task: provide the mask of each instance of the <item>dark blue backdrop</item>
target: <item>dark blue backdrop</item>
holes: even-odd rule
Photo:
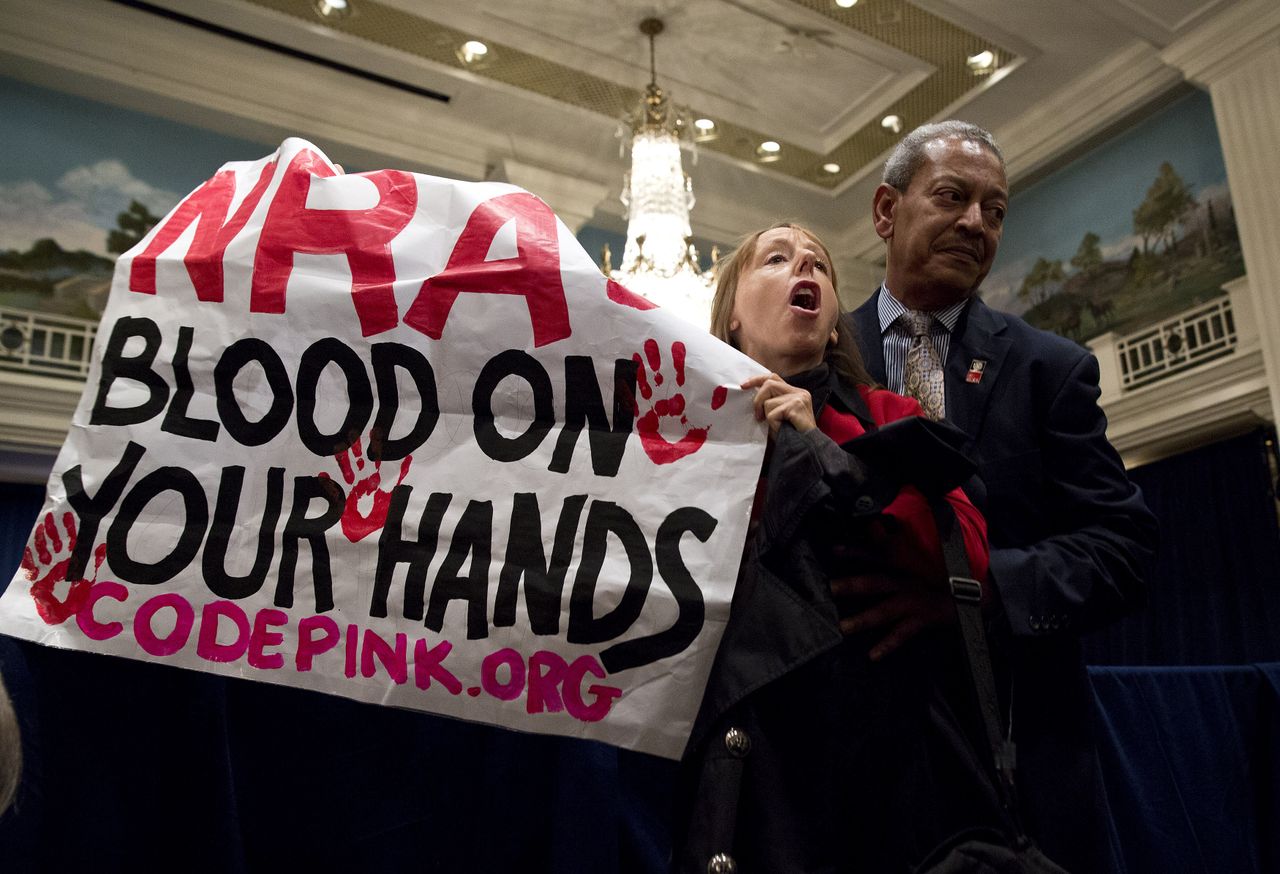
[[[1148,575],[1150,598],[1145,610],[1092,636],[1085,643],[1086,657],[1091,664],[1132,665],[1193,665],[1236,664],[1280,660],[1280,534],[1272,475],[1268,462],[1270,433],[1259,430],[1135,469],[1130,476],[1142,489],[1148,505],[1161,523],[1161,541]]]
[[[674,764],[592,743],[524,735],[280,687],[215,677],[164,666],[47,648],[0,637],[0,664],[23,723],[26,769],[16,808],[0,818],[0,857],[5,871],[100,872],[170,869],[213,872],[414,870],[448,872],[620,872],[665,870]],[[1244,665],[1280,658],[1275,628],[1280,541],[1261,435],[1254,433],[1134,472],[1163,525],[1163,544],[1153,572],[1150,610],[1088,641],[1094,661],[1133,665],[1219,663],[1212,667],[1096,667],[1090,670],[1097,699],[1104,778],[1128,874],[1187,872],[1246,874],[1280,871],[1280,665]],[[41,503],[42,488],[6,485],[0,507],[0,567],[14,568]]]

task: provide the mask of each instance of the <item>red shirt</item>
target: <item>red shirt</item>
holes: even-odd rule
[[[887,557],[891,566],[931,578],[947,575],[939,537],[932,511],[925,496],[913,486],[905,486],[882,513],[899,524],[885,527]],[[980,581],[986,581],[989,553],[985,519],[959,487],[945,495],[960,525],[964,543],[974,577]],[[923,415],[917,400],[886,390],[859,385],[857,390],[867,406],[873,420],[879,425],[910,416]],[[867,432],[856,417],[826,404],[819,415],[818,428],[837,443],[843,443]]]

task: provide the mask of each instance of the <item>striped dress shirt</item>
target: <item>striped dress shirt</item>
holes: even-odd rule
[[[878,316],[883,341],[886,375],[886,388],[900,394],[905,393],[905,366],[907,353],[913,341],[905,319],[900,319],[908,310],[882,283],[878,300]],[[930,332],[930,337],[942,362],[946,362],[951,335],[967,302],[963,300],[947,308],[930,312],[934,319]]]

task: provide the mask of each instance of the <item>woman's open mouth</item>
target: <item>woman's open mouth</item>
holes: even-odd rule
[[[816,284],[808,281],[801,281],[792,286],[789,303],[791,307],[809,313],[816,313],[820,307],[820,290]]]

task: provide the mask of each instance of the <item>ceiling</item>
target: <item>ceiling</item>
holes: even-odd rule
[[[644,5],[621,2],[576,3],[553,0],[430,5],[392,0],[352,0],[353,15],[323,20],[312,0],[246,0],[309,26],[321,20],[351,43],[390,48],[411,64],[422,62],[470,72],[484,84],[504,85],[615,121],[635,106],[648,79],[649,45],[637,27],[642,17],[657,16],[665,26],[654,45],[661,60],[660,83],[697,117],[711,118],[717,126],[701,147],[749,164],[759,143],[772,139],[782,145],[768,171],[831,190],[874,159],[895,137],[879,123],[885,115],[922,119],[931,117],[1017,64],[1017,56],[995,42],[910,3],[886,0],[865,0],[847,10],[828,0],[692,0]],[[475,67],[458,58],[457,48],[470,39],[482,39],[490,50]],[[976,72],[967,67],[966,58],[991,51],[991,67]]]
[[[335,22],[320,17],[312,0],[3,0],[9,10],[0,22],[0,72],[271,143],[296,132],[360,166],[391,165],[466,178],[511,178],[599,227],[622,229],[619,119],[636,104],[649,76],[649,48],[638,23],[654,15],[666,24],[655,44],[658,83],[694,116],[714,119],[718,136],[698,146],[697,166],[688,165],[698,200],[692,218],[696,234],[722,242],[779,217],[805,221],[856,258],[874,259],[880,251],[866,215],[880,165],[896,138],[880,120],[898,114],[907,128],[931,119],[959,116],[990,128],[1004,145],[1014,186],[1055,165],[1179,87],[1181,75],[1161,60],[1160,50],[1237,0],[918,0],[860,0],[849,10],[819,0],[350,0],[355,14]],[[487,64],[469,69],[455,53],[465,39],[483,40],[490,48]],[[995,56],[994,70],[974,74],[965,59],[985,49]],[[781,144],[779,161],[759,163],[755,149],[766,138]]]

